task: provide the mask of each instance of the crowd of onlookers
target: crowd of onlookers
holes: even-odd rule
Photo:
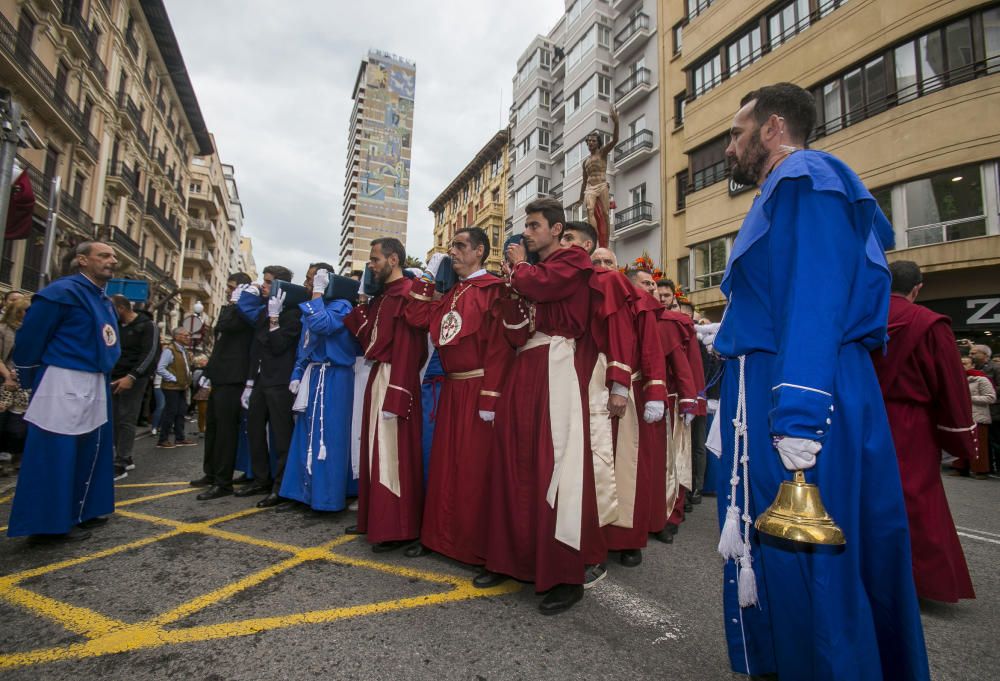
[[[981,479],[986,479],[990,473],[1000,473],[1000,404],[997,400],[997,391],[1000,384],[1000,353],[993,355],[991,348],[983,344],[973,344],[969,339],[959,339],[958,344],[966,374],[970,392],[973,420],[976,425],[976,433],[980,452],[988,452],[988,456],[980,457],[970,463],[956,462],[952,464],[955,470],[954,474]]]

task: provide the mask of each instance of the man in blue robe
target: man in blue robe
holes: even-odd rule
[[[782,680],[831,680],[929,679],[928,665],[912,572],[906,511],[887,418],[869,353],[885,344],[890,278],[883,251],[892,231],[869,191],[846,165],[829,154],[803,149],[817,117],[811,95],[787,82],[748,93],[734,119],[727,155],[734,180],[761,188],[736,238],[721,287],[729,302],[714,348],[727,359],[720,404],[722,456],[718,500],[723,529],[719,550],[727,559],[724,571],[724,618],[732,667],[736,672],[758,676],[775,674]],[[754,529],[752,520],[765,511],[793,470],[805,470],[806,480],[819,486],[827,510],[845,532],[846,547],[783,545]]]
[[[76,249],[77,273],[57,280],[36,294],[17,334],[13,358],[22,385],[34,388],[32,398],[24,419],[28,423],[27,440],[7,532],[10,537],[30,535],[36,543],[85,539],[90,535],[88,528],[103,523],[114,510],[113,436],[109,376],[120,355],[117,314],[105,291],[106,282],[113,277],[117,260],[111,246],[101,242],[82,242]]]
[[[312,291],[312,299],[299,304],[303,326],[289,388],[296,397],[293,409],[299,414],[294,428],[286,467],[279,494],[284,499],[300,502],[317,511],[341,511],[347,507],[347,497],[357,495],[357,482],[351,472],[351,429],[355,359],[362,350],[342,322],[353,308],[350,300],[357,298],[358,282],[331,273],[333,267],[324,263],[317,263],[309,267],[305,283]],[[331,300],[323,299],[332,279],[334,283]],[[282,511],[294,508],[294,504],[280,504],[276,510]]]

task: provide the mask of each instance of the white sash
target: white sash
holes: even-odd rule
[[[590,435],[599,523],[601,527],[619,520],[619,506],[615,475],[615,455],[611,417],[608,408],[609,391],[606,385],[607,360],[604,353],[599,353],[595,367],[588,388],[590,425]]]
[[[368,451],[369,475],[373,477],[371,467],[374,452],[373,445],[377,435],[379,450],[379,461],[378,482],[387,488],[397,497],[401,497],[398,463],[398,418],[383,418],[382,408],[389,384],[391,368],[391,363],[379,363],[376,370],[376,375],[372,385],[369,412]]]
[[[638,469],[639,447],[639,419],[634,389],[630,380],[628,398],[625,414],[619,419],[615,453],[615,475],[619,514],[615,526],[625,528],[633,528],[633,523]]]

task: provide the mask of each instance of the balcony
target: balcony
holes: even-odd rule
[[[138,58],[138,54],[139,50],[137,42],[134,36],[134,33],[130,31],[125,34],[125,41],[128,51],[135,60],[139,59]]]
[[[213,243],[216,239],[216,229],[214,223],[208,220],[200,219],[190,219],[188,222],[188,231],[200,232],[204,235],[208,236]]]
[[[215,257],[211,250],[203,249],[186,249],[184,256],[185,262],[195,262],[207,266],[211,271],[215,266]]]
[[[139,263],[141,259],[140,254],[140,245],[129,236],[125,231],[114,225],[97,225],[95,229],[95,237],[114,247],[117,255],[125,254],[129,256],[135,263]]]
[[[563,93],[560,91],[553,97],[551,107],[551,113],[553,120],[562,120],[565,113],[565,99]]]
[[[67,42],[71,48],[84,55],[96,52],[97,48],[97,33],[87,25],[86,21],[77,9],[66,7],[61,16],[61,23],[69,29]]]
[[[615,168],[619,170],[625,170],[638,164],[655,153],[654,148],[653,132],[649,130],[642,130],[615,146],[614,153]]]
[[[134,171],[121,162],[109,162],[106,180],[109,188],[119,190],[122,194],[126,194],[132,191],[132,189],[138,186],[138,178]]]
[[[561,199],[563,194],[563,184],[561,183],[550,189],[549,195],[553,198],[557,199]]]
[[[651,70],[645,67],[636,70],[619,85],[615,88],[615,99],[616,105],[619,111],[623,110],[643,99],[652,89]]]
[[[100,150],[100,144],[96,136],[92,134],[89,130],[85,130],[82,136],[83,140],[81,145],[77,148],[87,153],[94,162],[97,162]]]
[[[17,159],[22,167],[27,171],[32,187],[36,202],[47,209],[53,178],[45,175],[19,155]]]
[[[147,274],[151,282],[159,285],[166,289],[176,289],[176,284],[172,275],[146,257],[143,261],[143,268]]]
[[[616,212],[613,237],[616,239],[639,234],[650,230],[658,226],[659,221],[651,202],[643,201]]]
[[[210,298],[212,294],[211,288],[207,280],[201,279],[197,279],[184,277],[182,281],[181,289],[187,291],[191,291],[202,294],[206,297]]]
[[[167,218],[159,207],[152,205],[147,205],[145,218],[150,219],[159,226],[161,230],[175,242],[180,244],[180,238],[179,229],[176,222],[176,217]]]
[[[650,23],[650,17],[644,13],[639,13],[632,17],[628,24],[615,36],[613,57],[617,60],[623,60],[631,55],[644,45],[653,32]]]
[[[108,71],[106,66],[99,56],[95,52],[91,57],[89,61],[89,66],[94,78],[98,81],[101,90],[107,87],[107,81]]]
[[[92,217],[84,211],[83,211],[78,200],[74,196],[63,190],[60,190],[60,198],[59,217],[62,218],[71,225],[77,228],[77,231],[87,236],[92,236],[94,227]]]

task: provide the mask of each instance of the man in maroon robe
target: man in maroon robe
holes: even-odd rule
[[[357,526],[346,528],[349,534],[366,534],[375,552],[389,551],[417,538],[420,532],[423,491],[421,439],[422,415],[419,371],[427,356],[426,334],[408,324],[404,315],[413,281],[404,277],[401,267],[406,257],[403,245],[393,237],[372,240],[369,266],[373,277],[384,288],[369,303],[357,306],[345,319],[344,324],[357,338],[372,366],[365,392],[362,426]]]
[[[872,356],[884,398],[900,470],[910,529],[914,578],[919,597],[950,603],[975,597],[970,575],[950,511],[941,479],[941,450],[967,461],[975,456],[976,449],[969,391],[949,319],[914,303],[922,284],[922,276],[918,265],[910,261],[897,261],[889,265],[892,279],[888,329],[889,339],[885,352],[877,350]]]
[[[406,556],[417,557],[431,550],[465,563],[483,565],[486,553],[486,502],[488,462],[493,438],[496,407],[514,352],[503,333],[499,299],[506,294],[506,282],[486,272],[484,265],[491,251],[487,234],[477,226],[456,231],[449,252],[451,264],[459,280],[441,299],[434,300],[434,277],[425,277],[413,285],[406,311],[406,320],[417,328],[430,331],[431,340],[437,348],[445,374],[436,416],[420,542],[406,549]]]
[[[535,583],[537,593],[549,591],[539,606],[543,615],[563,612],[582,598],[586,555],[600,538],[590,448],[586,388],[589,377],[580,376],[575,365],[575,342],[587,332],[592,268],[588,255],[580,248],[560,248],[559,238],[566,220],[560,201],[542,198],[529,204],[522,244],[511,244],[506,251],[512,268],[510,279],[512,297],[504,307],[504,331],[518,350],[497,407],[494,448],[490,455],[490,493],[486,571],[474,579],[475,587],[490,588],[508,576]],[[525,247],[541,259],[537,266],[527,263]]]

